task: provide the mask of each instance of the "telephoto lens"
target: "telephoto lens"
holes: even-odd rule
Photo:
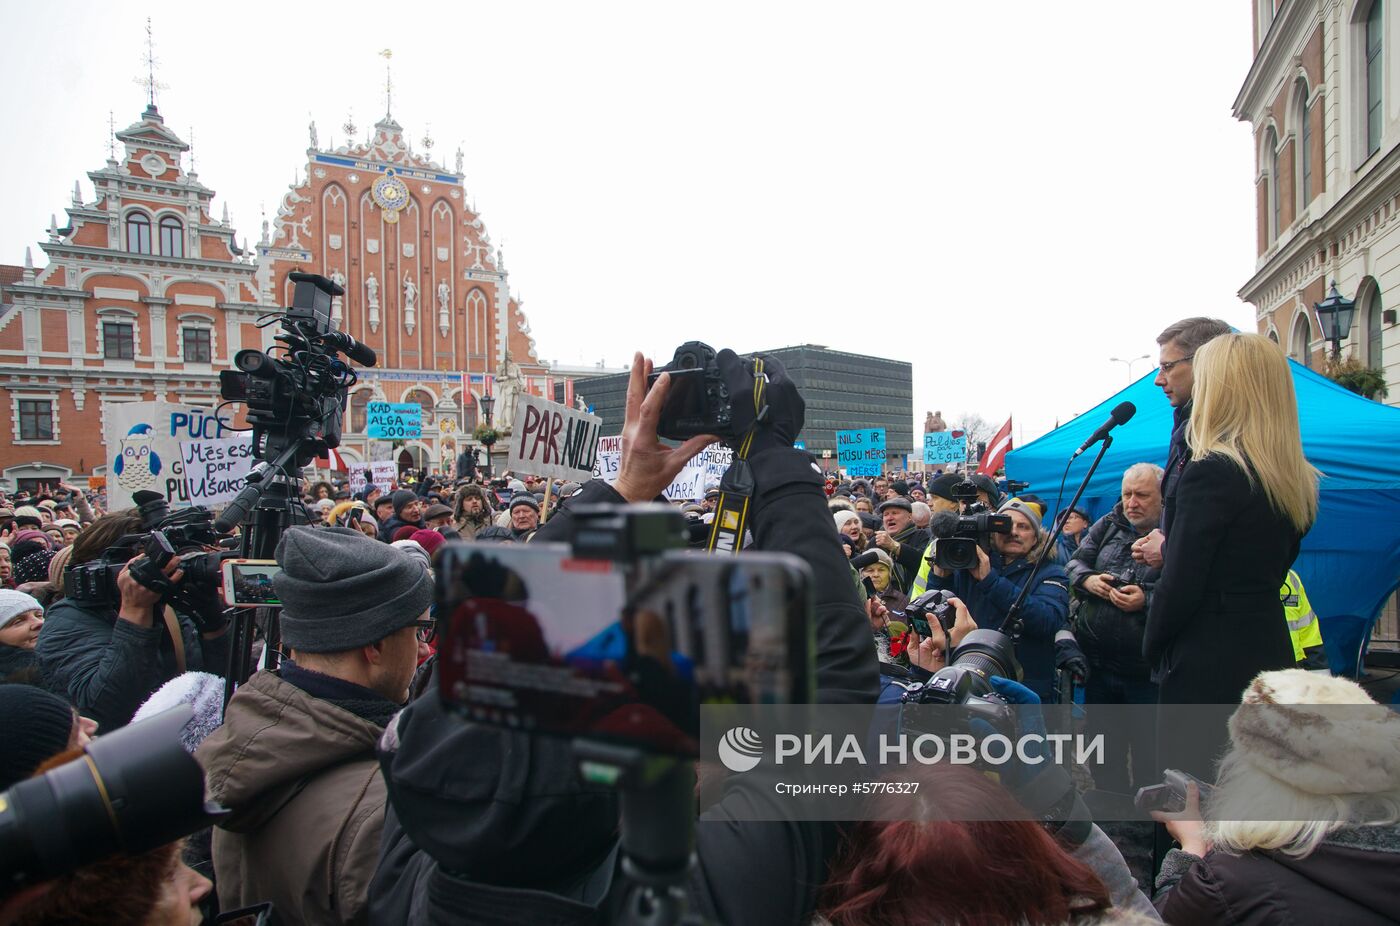
[[[204,775],[198,763],[182,748],[180,734],[193,714],[190,705],[181,705],[91,741],[79,758],[18,784],[0,795],[0,897],[120,853],[138,855],[210,826],[227,813],[221,806],[204,800]]]

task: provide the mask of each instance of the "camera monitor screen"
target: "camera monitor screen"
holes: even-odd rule
[[[807,703],[813,698],[812,631],[805,567],[797,559],[776,553],[723,557],[673,552],[632,564],[575,559],[565,545],[518,546],[451,544],[439,552],[437,613],[444,624],[438,673],[442,699],[469,719],[524,730],[606,740],[669,754],[693,756],[698,752],[699,705],[707,703]]]
[[[274,578],[282,569],[274,560],[228,559],[223,562],[223,587],[225,603],[231,607],[279,607],[281,603],[276,594],[273,583]]]

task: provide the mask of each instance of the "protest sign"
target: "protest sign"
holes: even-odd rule
[[[352,494],[364,491],[370,481],[383,492],[388,493],[398,477],[398,464],[390,459],[382,461],[373,461],[366,464],[350,464],[348,486]],[[366,480],[366,469],[371,472],[371,478]]]
[[[517,395],[517,405],[509,445],[507,465],[512,472],[584,482],[591,477],[595,467],[601,419],[525,393]]]
[[[160,402],[104,402],[103,407],[105,457],[109,469],[107,490],[109,511],[133,506],[132,492],[144,490],[160,492],[172,507],[191,505],[181,442],[216,440],[234,435],[231,416],[227,412],[218,414],[211,408]]]
[[[388,440],[413,439],[422,438],[422,407],[414,403],[393,403],[372,401],[366,405],[367,421],[366,433],[370,438]]]
[[[965,433],[960,431],[929,432],[924,434],[924,445],[923,462],[927,465],[936,465],[958,463],[965,463],[967,459],[967,439]]]
[[[256,462],[251,435],[245,434],[229,438],[180,442],[181,457],[189,499],[192,504],[217,507],[231,502],[245,484],[248,473]]]
[[[718,483],[733,460],[733,451],[724,445],[717,443],[708,446],[689,461],[662,494],[669,500],[696,500],[702,498],[707,486]],[[621,438],[617,436],[599,437],[596,463],[593,476],[605,479],[610,484],[615,483],[618,473],[621,449]]]
[[[877,476],[882,474],[886,457],[886,431],[882,428],[836,431],[839,466],[852,476]]]

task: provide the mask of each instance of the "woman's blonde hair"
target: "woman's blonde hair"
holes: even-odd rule
[[[1273,509],[1288,519],[1300,531],[1307,531],[1317,515],[1319,471],[1308,462],[1302,449],[1296,396],[1288,363],[1279,346],[1263,335],[1231,333],[1214,338],[1195,352],[1193,366],[1192,412],[1185,436],[1195,459],[1217,454],[1236,463],[1251,482],[1258,482]]]

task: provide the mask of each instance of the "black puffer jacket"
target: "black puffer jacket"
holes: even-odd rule
[[[1120,502],[1114,509],[1089,528],[1065,568],[1073,586],[1078,592],[1081,602],[1075,624],[1076,636],[1092,667],[1146,680],[1152,669],[1141,654],[1146,619],[1160,570],[1135,562],[1131,554],[1131,546],[1141,535],[1125,517]],[[1123,612],[1108,601],[1083,590],[1084,582],[1088,577],[1104,573],[1129,577],[1144,590],[1146,598],[1143,609],[1134,613]]]
[[[565,741],[465,723],[447,714],[431,690],[398,716],[381,744],[381,760],[390,797],[379,868],[370,888],[371,922],[422,926],[466,922],[489,926],[520,923],[599,924],[604,918],[599,908],[615,871],[616,793],[579,785]],[[753,527],[757,549],[790,552],[807,562],[814,576],[817,700],[825,704],[874,703],[879,674],[868,622],[856,594],[811,456],[794,448],[767,448],[749,459],[755,480]],[[816,822],[740,822],[736,819],[771,797],[771,789],[745,790],[746,775],[727,780],[724,799],[705,813],[696,826],[695,843],[698,866],[688,883],[691,906],[709,921],[734,925],[807,924],[839,835],[836,824]],[[602,480],[592,480],[539,530],[539,542],[570,539],[573,504],[621,504],[624,500]],[[435,843],[436,858],[415,845],[408,831]]]

